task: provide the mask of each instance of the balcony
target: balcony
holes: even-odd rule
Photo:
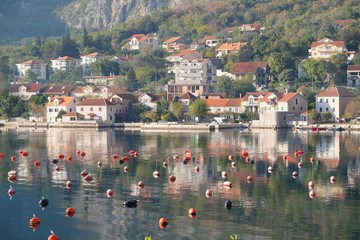
[[[269,105],[277,105],[277,100],[275,99],[269,99],[265,102]]]

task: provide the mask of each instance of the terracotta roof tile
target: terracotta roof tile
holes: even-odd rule
[[[218,48],[217,51],[220,50],[227,50],[240,49],[240,47],[241,47],[248,44],[247,42],[239,42],[237,43],[225,43]]]
[[[36,92],[40,91],[40,90],[42,86],[42,84],[16,84],[12,85],[12,86],[10,90],[10,92],[19,92],[19,87],[23,86],[26,87],[26,92]]]
[[[261,68],[266,67],[267,67],[268,63],[266,62],[238,62],[240,63],[235,63],[232,68],[230,72],[233,74],[240,73],[255,73],[257,69],[261,67]]]
[[[248,98],[251,96],[260,97],[258,96],[263,96],[263,97],[267,95],[269,93],[265,92],[249,92],[244,96],[243,101],[248,101]]]
[[[344,20],[335,20],[335,23],[340,24],[338,25],[343,24],[350,24],[356,21],[354,20],[356,19],[348,19]]]
[[[347,88],[343,87],[337,87],[335,86],[327,90],[326,91],[316,95],[315,97],[356,97],[355,95],[349,92]]]
[[[48,106],[54,106],[54,100],[57,99],[58,99],[59,103],[58,105],[61,106],[66,106],[74,100],[76,99],[73,97],[62,97],[56,96],[51,98],[50,97],[50,102],[45,105]]]
[[[102,98],[88,98],[86,99],[85,99],[81,102],[76,105],[79,106],[102,106],[113,105],[115,104],[106,99]]]
[[[270,96],[274,95],[278,98],[276,99],[281,99],[283,95],[283,93],[278,93],[270,92],[260,100],[258,101],[261,102],[266,102]]]
[[[347,68],[348,72],[350,70],[356,71],[360,71],[360,65],[348,65]]]
[[[22,63],[19,64],[45,64],[34,60],[30,60]]]
[[[335,41],[331,42],[313,42],[311,45],[311,47],[315,47],[325,44],[330,44],[336,46],[344,46],[345,48],[345,42],[343,41]]]
[[[238,28],[239,27],[229,27],[225,28],[226,31],[231,32]]]
[[[179,36],[176,36],[178,37],[173,37],[165,41],[164,43],[171,43],[175,42],[181,38],[183,37]]]
[[[233,106],[237,107],[235,106],[241,107],[242,100],[240,99],[205,99],[206,102],[209,107],[224,107],[229,106],[227,107]]]
[[[41,93],[44,94],[68,94],[73,88],[73,86],[71,85],[54,85],[52,86],[46,86],[42,89]]]
[[[299,94],[295,92],[296,93],[283,93],[282,97],[277,101],[281,102],[287,102],[297,95]]]
[[[137,38],[135,39],[139,40],[145,35],[143,34],[135,34],[128,39],[131,40],[133,38]]]
[[[80,60],[72,57],[66,56],[65,57],[62,57],[55,59],[52,60]]]
[[[188,92],[186,93],[185,93],[178,98],[181,99],[196,99],[196,95],[195,97],[192,93]]]
[[[190,54],[192,54],[198,51],[194,50],[183,50],[179,52],[180,53],[169,55],[172,56],[184,56]]]
[[[92,53],[84,56],[107,56],[107,55],[97,52]]]

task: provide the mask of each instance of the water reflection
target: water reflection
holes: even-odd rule
[[[18,182],[13,184],[16,193],[11,202],[6,194],[9,184],[5,177],[0,180],[0,187],[3,194],[0,200],[4,207],[0,213],[11,220],[15,214],[24,221],[10,221],[10,232],[0,225],[0,232],[12,234],[13,239],[35,239],[46,238],[51,228],[63,239],[81,239],[85,235],[90,239],[144,239],[145,235],[156,239],[228,239],[230,235],[238,234],[243,239],[255,238],[290,239],[303,238],[328,239],[356,239],[360,237],[358,205],[359,201],[360,133],[355,133],[257,130],[247,131],[230,131],[206,133],[163,132],[159,133],[115,130],[81,131],[59,129],[3,131],[0,135],[0,152],[10,156],[14,155],[18,158],[13,162],[8,157],[0,162],[0,176],[6,176],[9,170],[18,170]],[[34,234],[30,232],[27,223],[34,211],[42,220],[42,224]],[[131,161],[121,164],[113,159],[112,155],[128,156],[131,149],[140,153],[137,158],[130,156]],[[50,206],[42,212],[36,204],[43,194],[50,200]],[[135,209],[124,208],[121,203],[131,198],[139,199],[139,206]],[[316,199],[308,198],[308,181],[315,181]],[[72,161],[63,160],[54,165],[51,160],[60,154],[73,157]],[[79,173],[86,169],[95,179],[89,183],[84,181]],[[159,229],[157,221],[161,217],[166,217],[170,225],[164,230]],[[77,210],[73,218],[65,218],[64,210],[70,206]],[[185,150],[192,152],[194,158],[185,165],[183,159]],[[199,214],[193,219],[188,218],[187,210],[193,206]],[[255,164],[246,163],[241,153],[245,149]],[[231,211],[224,209],[224,202],[229,199],[234,203]],[[225,189],[222,184],[226,179],[234,185],[231,189]],[[236,167],[232,169],[231,162],[226,157],[233,154]],[[214,194],[210,199],[205,196],[206,189],[212,189]],[[18,156],[19,150],[29,151],[29,157]],[[115,194],[109,199],[105,191],[111,187]],[[65,183],[69,180],[73,182],[72,189],[65,189]],[[161,176],[156,180],[152,174],[156,169]],[[141,189],[137,185],[140,180],[145,182],[145,187]],[[294,180],[291,173],[296,170],[300,175]],[[176,176],[176,181],[172,183],[168,181],[170,175]],[[297,157],[293,154],[300,149],[305,153]],[[180,154],[180,161],[172,160],[174,154]],[[255,180],[249,184],[246,179],[250,174]],[[332,175],[336,177],[336,183],[330,183],[329,179]],[[229,174],[225,180],[221,176],[222,170]],[[33,165],[36,159],[42,163],[38,168]],[[266,171],[269,165],[274,168],[273,174]],[[296,164],[302,160],[304,164],[300,170]],[[85,157],[76,154],[77,150],[85,152]],[[310,157],[316,157],[314,164],[309,161]],[[166,169],[162,164],[165,160],[169,163]],[[123,170],[125,165],[130,169],[126,174]],[[59,172],[55,171],[55,165],[61,167]],[[198,173],[193,170],[196,166],[201,169]],[[102,161],[102,167],[97,166],[97,161]],[[3,209],[13,209],[11,214]],[[282,160],[284,155],[288,156],[287,161]]]

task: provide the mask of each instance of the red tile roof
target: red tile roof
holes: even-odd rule
[[[74,100],[76,99],[73,97],[63,97],[55,96],[57,97],[53,97],[49,100],[51,101],[45,105],[48,106],[54,106],[54,100],[57,99],[58,99],[59,104],[57,105],[60,106],[66,106]]]
[[[311,47],[315,47],[325,44],[330,44],[336,46],[345,46],[345,42],[343,41],[334,41],[332,42],[313,42],[311,45]]]
[[[335,23],[340,24],[338,25],[343,24],[350,24],[356,21],[354,20],[356,19],[348,19],[344,20],[335,20]]]
[[[145,35],[143,34],[135,34],[128,39],[131,40],[133,38],[137,38],[135,39],[139,40]]]
[[[238,62],[240,63],[235,63],[232,68],[230,72],[233,74],[240,73],[255,73],[258,68],[260,67],[262,68],[267,67],[268,63],[266,62]]]
[[[83,91],[84,86],[76,86],[72,91],[72,92],[77,93],[82,93]]]
[[[75,112],[68,112],[70,113],[63,114],[62,117],[66,116],[65,117],[67,116],[69,117],[73,116],[82,117],[85,115]]]
[[[179,62],[186,62],[184,61],[193,62],[194,61],[199,62],[203,62],[207,60],[208,59],[185,59],[187,60],[182,60]]]
[[[277,101],[281,102],[287,102],[297,95],[299,94],[295,92],[296,93],[283,93],[282,97]]]
[[[102,106],[113,105],[115,104],[111,102],[106,99],[102,98],[88,98],[86,99],[85,99],[81,102],[76,105],[79,106]]]
[[[123,99],[130,100],[134,101],[132,102],[137,102],[137,100],[136,96],[132,95],[134,94],[127,93],[124,93],[120,94],[116,94],[115,97],[117,96]]]
[[[283,95],[283,93],[278,93],[270,92],[260,100],[258,101],[261,102],[266,102],[270,96],[274,95],[278,98],[276,99],[281,99]]]
[[[169,55],[172,56],[183,56],[195,53],[197,51],[195,50],[183,50],[179,52],[180,53]]]
[[[19,64],[45,64],[34,60],[30,60],[22,63]]]
[[[227,107],[234,106],[241,107],[242,99],[238,98],[240,99],[205,99],[206,102],[209,107]]]
[[[188,92],[186,93],[185,93],[178,98],[181,99],[196,99],[196,95],[195,97],[192,93]]]
[[[228,50],[241,49],[239,48],[245,45],[247,45],[247,42],[240,42],[236,43],[225,43],[218,48],[217,51],[220,50]]]
[[[148,93],[144,93],[149,96],[150,96],[151,100],[151,102],[152,102],[154,103],[159,101],[162,100],[163,96],[162,94],[156,94]],[[138,97],[139,99],[142,95]]]
[[[355,97],[357,96],[349,92],[347,88],[343,87],[339,87],[333,86],[333,87],[327,90],[326,91],[319,94],[315,95],[315,97]]]
[[[217,39],[213,36],[205,36],[201,39],[202,41],[207,40],[215,40]]]
[[[224,29],[227,30],[225,31],[231,32],[238,28],[239,27],[229,27]]]
[[[310,111],[311,110],[307,110],[303,112],[299,115],[309,115]]]
[[[41,93],[44,94],[68,94],[73,88],[73,86],[71,85],[54,85],[52,86],[46,86],[42,89]]]
[[[251,96],[260,97],[258,96],[263,96],[263,97],[267,95],[269,93],[265,92],[249,92],[244,96],[243,101],[248,101],[248,98]]]
[[[40,90],[42,86],[42,84],[16,84],[12,85],[12,86],[10,90],[10,92],[14,93],[15,92],[19,92],[19,87],[23,86],[26,87],[26,92],[36,92],[40,91]]]
[[[97,52],[92,53],[85,56],[107,56],[107,55]]]
[[[57,59],[52,59],[55,60],[80,60],[72,57],[66,56],[65,57],[61,57]]]
[[[183,37],[179,36],[177,37],[173,37],[165,41],[164,43],[171,43],[175,42],[181,38]]]
[[[360,65],[348,65],[347,68],[347,70],[360,71]]]

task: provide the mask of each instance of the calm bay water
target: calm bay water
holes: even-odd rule
[[[159,133],[106,130],[95,131],[51,130],[20,130],[2,130],[0,137],[0,152],[7,155],[0,163],[0,239],[47,239],[51,229],[62,239],[143,239],[151,235],[151,239],[229,239],[231,235],[238,235],[239,239],[360,239],[360,197],[359,193],[360,177],[360,133],[256,130],[250,131],[230,131],[206,133]],[[113,160],[113,153],[126,157],[131,149],[139,152],[139,156],[123,164]],[[62,169],[57,173],[52,162],[60,153],[74,158],[71,162],[64,160],[57,164]],[[34,233],[28,225],[33,213],[42,220],[40,225]],[[136,209],[123,208],[123,202],[132,198],[140,200]],[[10,169],[18,171],[17,181],[11,184],[7,179],[7,173]],[[89,183],[85,182],[79,174],[86,169],[95,179]],[[182,159],[186,150],[192,152],[194,159],[184,166]],[[308,181],[314,181],[316,195],[314,199],[309,198]],[[44,211],[36,204],[44,196],[51,202]],[[166,229],[159,229],[158,222],[161,217],[167,218],[169,224]],[[73,218],[67,218],[64,211],[71,206],[76,212]],[[244,149],[255,164],[246,163],[241,154]],[[195,208],[198,215],[194,218],[188,218],[188,208]],[[227,180],[233,182],[233,189],[225,190],[222,183]],[[11,201],[6,193],[11,185],[16,192]],[[234,207],[230,210],[225,210],[224,202],[231,199]],[[226,157],[233,154],[236,167],[232,169],[231,162]],[[212,189],[214,194],[210,199],[205,196],[206,189]],[[29,157],[18,156],[19,150],[29,151]],[[109,199],[105,191],[111,187],[115,194]],[[67,180],[74,182],[71,190],[64,187]],[[151,174],[157,169],[161,176],[156,180]],[[170,175],[177,176],[174,184],[167,181]],[[305,153],[296,158],[293,153],[301,149]],[[84,151],[87,155],[83,158],[76,154],[77,150]],[[145,182],[145,188],[139,189],[137,184],[140,180]],[[254,177],[254,182],[248,183],[245,178],[250,175]],[[221,171],[226,171],[229,176],[225,179],[221,178]],[[292,176],[292,171],[298,171],[299,175],[295,180]],[[180,154],[179,162],[172,159],[174,154]],[[301,160],[305,163],[300,170],[296,164]],[[329,180],[330,176],[336,176],[336,182],[332,184]],[[267,172],[268,165],[275,169],[271,174]],[[164,160],[170,163],[166,169],[162,165]],[[38,168],[33,165],[35,161],[42,163]],[[103,167],[97,167],[97,161],[102,161]],[[130,170],[125,174],[123,167],[128,166]],[[320,162],[309,163],[311,157]],[[197,166],[201,168],[197,174],[193,169]],[[282,159],[283,155],[289,156],[287,162]],[[14,162],[9,159],[13,155],[17,156]]]

